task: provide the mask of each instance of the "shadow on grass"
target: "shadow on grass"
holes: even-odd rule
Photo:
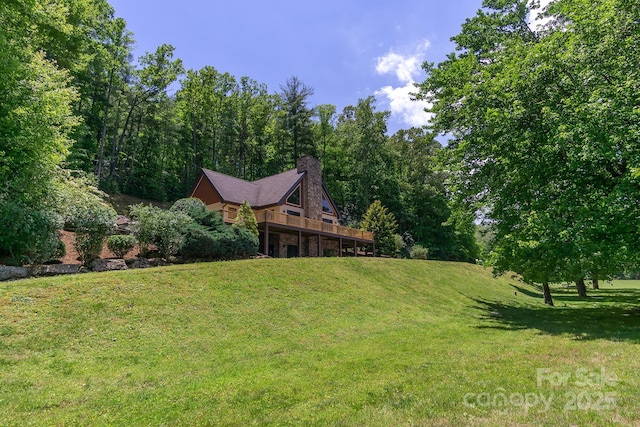
[[[552,290],[555,307],[546,306],[542,302],[542,294],[534,287],[528,289],[512,285],[518,293],[541,299],[539,305],[511,303],[471,298],[476,304],[475,308],[481,310],[483,322],[478,328],[512,330],[536,329],[543,333],[555,335],[568,334],[579,340],[607,339],[614,341],[623,341],[640,342],[640,289],[603,289],[592,291],[587,298],[579,298],[575,293],[575,289],[556,289]]]

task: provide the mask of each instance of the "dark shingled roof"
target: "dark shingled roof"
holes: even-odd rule
[[[305,173],[300,173],[294,169],[275,175],[251,182],[247,181],[203,168],[202,171],[204,175],[218,192],[225,203],[226,202],[240,204],[246,200],[253,208],[259,208],[271,205],[280,204],[284,202],[285,198],[301,181]]]

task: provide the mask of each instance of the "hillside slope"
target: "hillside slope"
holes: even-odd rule
[[[22,425],[25,419],[36,425],[245,425],[249,424],[348,425],[398,425],[593,424],[637,424],[639,381],[637,288],[604,290],[592,301],[579,301],[568,291],[554,290],[559,307],[544,307],[538,291],[507,278],[493,278],[489,270],[474,265],[415,260],[324,258],[320,259],[269,259],[184,265],[153,269],[36,279],[0,284],[0,425]],[[578,369],[594,375],[604,368],[619,378],[596,389],[572,382],[558,385],[539,380],[539,368],[575,377]],[[488,393],[490,398],[502,395],[556,396],[547,408],[539,399],[535,405],[478,399]],[[615,407],[594,406],[604,392],[615,392]],[[583,396],[582,407],[567,408],[577,396]]]

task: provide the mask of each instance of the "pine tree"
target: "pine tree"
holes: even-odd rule
[[[245,200],[240,207],[234,224],[235,226],[244,228],[252,232],[256,236],[258,236],[257,220],[254,213],[249,203]]]
[[[396,250],[395,240],[394,236],[397,228],[397,223],[394,215],[377,199],[369,207],[363,218],[361,225],[362,229],[373,232],[376,246],[381,254],[395,256]]]

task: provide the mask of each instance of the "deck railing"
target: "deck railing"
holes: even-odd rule
[[[356,229],[335,224],[331,224],[321,221],[268,210],[263,210],[254,212],[258,223],[265,223],[290,226],[306,230],[326,233],[340,236],[373,241],[374,237],[372,232]],[[228,223],[234,222],[238,212],[230,211],[226,209],[221,212],[223,216],[224,221]]]

